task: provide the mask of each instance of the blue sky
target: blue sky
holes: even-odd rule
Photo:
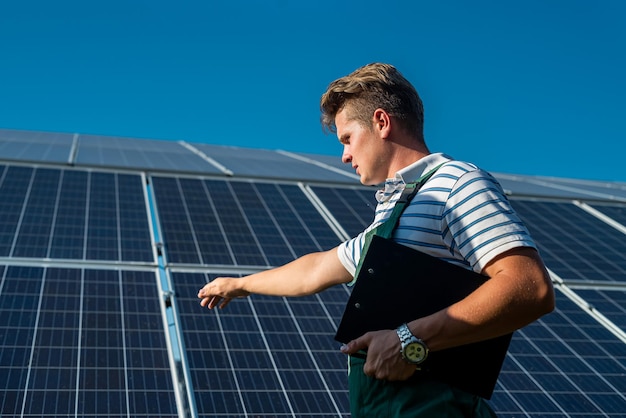
[[[0,128],[21,129],[188,141],[334,155],[340,156],[341,148],[335,137],[324,135],[319,124],[319,97],[331,81],[368,62],[381,61],[394,64],[418,89],[426,108],[426,139],[432,151],[442,151],[496,172],[591,179],[626,181],[626,2],[620,0],[432,1],[411,0],[363,1],[230,0],[226,1],[22,1],[0,3]]]

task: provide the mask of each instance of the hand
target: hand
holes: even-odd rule
[[[346,354],[353,354],[360,350],[367,350],[367,355],[363,370],[366,375],[380,380],[399,381],[406,380],[412,376],[417,367],[407,362],[402,358],[400,350],[401,346],[397,333],[393,330],[382,330],[378,331],[369,332],[341,347],[341,351]]]
[[[249,296],[250,293],[241,288],[242,282],[241,278],[216,278],[199,290],[198,294],[198,298],[202,299],[200,305],[209,309],[212,309],[219,305],[219,308],[222,309],[227,306],[230,301],[235,298],[241,298]]]

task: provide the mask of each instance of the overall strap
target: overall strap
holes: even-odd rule
[[[407,183],[400,197],[397,201],[389,218],[379,225],[366,233],[364,242],[358,266],[354,278],[358,277],[362,264],[373,236],[378,236],[387,239],[391,238],[393,231],[396,227],[403,212],[420,189],[444,163],[442,163],[426,173],[417,180],[411,183]]]

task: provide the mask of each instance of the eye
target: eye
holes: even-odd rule
[[[350,142],[350,136],[346,134],[347,135],[343,135],[339,138],[339,142],[344,145],[348,145]]]

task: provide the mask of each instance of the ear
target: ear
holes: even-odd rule
[[[377,108],[374,112],[372,119],[374,131],[379,133],[380,137],[384,139],[388,138],[391,132],[391,118],[389,114],[383,109]]]

